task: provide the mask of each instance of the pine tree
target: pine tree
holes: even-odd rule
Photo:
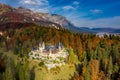
[[[19,76],[19,80],[25,80],[25,72],[22,66],[19,67],[19,73],[18,71]]]
[[[107,74],[109,79],[111,79],[111,76],[113,69],[112,57],[110,55],[109,62],[107,68]]]
[[[5,59],[6,67],[4,75],[4,79],[7,80],[15,80],[15,76],[14,63],[11,58],[7,57]]]
[[[87,62],[86,52],[84,52],[83,57],[84,55],[83,60],[83,66],[86,67],[87,65],[88,60]]]
[[[7,80],[15,80],[15,78],[12,72],[10,67],[7,67],[5,71],[5,74],[4,79]]]
[[[85,80],[90,80],[90,70],[89,66],[87,66],[85,76]]]

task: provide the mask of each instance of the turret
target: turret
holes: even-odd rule
[[[43,41],[42,46],[42,48],[45,49],[45,43]]]
[[[51,56],[52,52],[51,47],[49,50],[49,56]]]
[[[60,52],[61,49],[62,51],[62,47],[60,43],[59,44],[58,48]]]
[[[43,52],[43,49],[45,49],[45,46],[44,41],[43,43],[39,43],[39,48],[40,52]]]

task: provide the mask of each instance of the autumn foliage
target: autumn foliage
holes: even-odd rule
[[[0,47],[4,49],[6,51],[12,51],[14,54],[19,55],[17,54],[27,55],[30,50],[35,46],[37,47],[39,42],[40,42],[44,41],[46,45],[47,44],[51,43],[52,44],[58,44],[59,42],[63,44],[66,48],[70,49],[71,47],[73,50],[73,54],[74,54],[78,57],[74,57],[80,62],[79,64],[75,64],[75,61],[68,60],[76,65],[76,71],[73,77],[74,80],[119,80],[120,78],[120,37],[119,35],[117,36],[112,35],[103,37],[101,39],[100,37],[95,35],[96,34],[90,34],[74,33],[68,30],[60,28],[60,29],[53,28],[49,27],[38,26],[34,25],[30,25],[26,26],[27,25],[22,25],[22,27],[11,29],[12,28],[3,31],[3,36],[0,35]],[[2,64],[1,60],[0,59],[0,68]],[[72,59],[72,57],[68,58],[71,59]],[[74,60],[76,60],[75,58]]]

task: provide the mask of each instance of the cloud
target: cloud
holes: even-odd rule
[[[79,6],[79,2],[78,1],[74,1],[71,5],[63,6],[62,10],[63,9],[64,10],[76,10]]]
[[[113,17],[105,18],[101,18],[93,20],[88,18],[82,18],[78,20],[72,20],[75,24],[76,26],[83,27],[89,27],[94,28],[99,27],[103,28],[107,27],[114,28],[120,28],[120,16],[115,16]]]
[[[81,4],[77,1],[74,1],[73,3],[74,5],[78,5]]]
[[[76,9],[72,6],[65,6],[64,5],[63,10],[73,10]]]
[[[38,11],[48,13],[49,11],[50,6],[48,0],[22,0],[18,3],[25,7],[30,9],[34,11]]]
[[[23,0],[25,1],[21,1],[21,3],[31,5],[39,5],[40,4],[39,1],[35,0],[36,1],[30,0]]]
[[[102,13],[103,13],[103,11],[99,9],[94,9],[92,10],[89,11],[95,14]]]

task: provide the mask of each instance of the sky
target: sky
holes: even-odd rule
[[[31,9],[31,10],[36,11],[47,13],[54,14],[58,14],[64,16],[72,23],[76,26],[78,27],[82,27],[97,28],[97,27],[102,28],[120,28],[120,0],[0,0],[0,3],[2,3],[10,5],[14,7],[18,7],[20,6]]]

